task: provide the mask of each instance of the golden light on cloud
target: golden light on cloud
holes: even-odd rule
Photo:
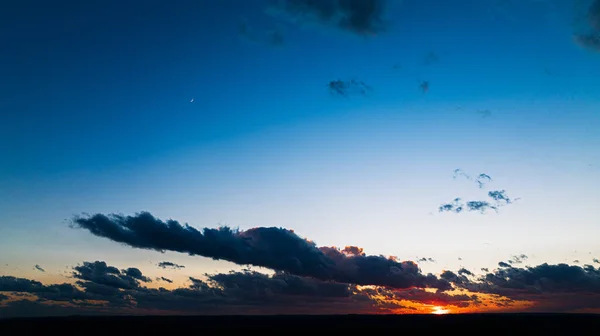
[[[510,300],[509,298],[498,295],[473,292],[456,289],[444,292],[445,296],[435,297],[420,296],[417,291],[414,299],[409,295],[403,297],[394,295],[395,291],[376,286],[358,286],[357,290],[368,295],[372,299],[376,301],[379,308],[384,310],[388,313],[397,314],[434,314],[434,315],[495,312],[506,312],[523,310],[532,307],[535,303],[530,301]],[[423,293],[436,294],[436,289],[420,289]],[[402,293],[401,290],[396,293]]]

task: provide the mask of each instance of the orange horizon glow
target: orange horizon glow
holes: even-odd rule
[[[433,306],[433,312],[432,310],[431,314],[438,315],[442,315],[449,314],[450,312],[450,310],[444,308],[439,306],[435,306],[434,308]]]

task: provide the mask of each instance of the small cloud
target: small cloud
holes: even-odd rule
[[[595,51],[600,52],[600,34],[578,34],[574,36],[574,38],[575,42],[581,46],[588,49]]]
[[[491,181],[492,179],[488,174],[482,173],[477,176],[476,183],[478,184],[479,188],[483,188],[483,187],[486,183]]]
[[[429,90],[430,86],[429,81],[422,81],[420,85],[419,86],[423,93],[427,93]]]
[[[151,279],[143,275],[141,271],[137,268],[128,268],[124,270],[122,270],[122,271],[124,275],[129,276],[133,278],[142,282],[151,282]]]
[[[422,257],[424,258],[418,258],[417,262],[428,262],[435,263],[436,261],[432,258]]]
[[[460,268],[462,269],[459,269],[457,273],[460,275],[473,276],[475,275],[470,271],[464,268]]]
[[[512,256],[510,260],[508,260],[508,263],[511,264],[521,264],[526,260],[528,259],[528,256],[524,254],[522,254],[520,255]]]
[[[333,80],[328,83],[328,87],[331,94],[340,96],[347,97],[351,95],[357,95],[357,94],[365,96],[372,88],[364,82],[358,80],[352,79],[347,81],[339,80]]]
[[[36,264],[34,267],[34,269],[35,269],[41,272],[45,272],[45,271],[41,266]]]
[[[465,209],[469,211],[477,211],[481,213],[485,213],[489,210],[493,210],[497,212],[498,209],[497,206],[493,205],[488,202],[484,201],[468,201],[463,203],[460,198],[456,198],[453,202],[440,205],[438,209],[439,212],[448,212],[461,213]]]
[[[172,262],[166,261],[162,261],[164,262],[159,262],[157,266],[161,268],[166,269],[170,268],[171,269],[176,269],[174,270],[185,268],[185,266],[181,265]]]
[[[466,172],[459,168],[458,168],[454,170],[453,179],[455,179],[460,176],[465,178],[469,180],[473,179],[466,173]]]
[[[503,203],[505,204],[509,204],[511,203],[511,199],[507,196],[505,190],[497,190],[493,191],[488,191],[488,196],[497,202]]]
[[[480,115],[481,115],[482,118],[488,118],[492,116],[492,112],[490,110],[484,109],[486,110],[478,110],[476,113]]]
[[[160,277],[158,278],[157,279],[157,280],[162,281],[169,283],[173,283],[174,282],[170,279],[164,277]]]
[[[462,177],[470,181],[474,181],[479,187],[479,188],[483,188],[486,184],[492,181],[492,179],[490,175],[486,173],[482,173],[478,174],[474,179],[470,174],[467,174],[466,172],[459,168],[460,169],[455,169],[453,175],[453,179],[456,179],[458,177]]]
[[[438,56],[435,52],[431,51],[425,55],[423,59],[423,64],[424,66],[428,66],[436,63],[439,61],[439,57]]]
[[[268,33],[268,41],[271,46],[280,46],[284,45],[284,37],[280,30],[275,30],[273,31]]]

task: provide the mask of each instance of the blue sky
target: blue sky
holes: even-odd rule
[[[144,6],[128,3],[44,5],[13,1],[0,10],[0,37],[4,45],[0,60],[0,141],[0,273],[50,282],[63,281],[64,267],[95,259],[122,267],[134,266],[155,277],[161,274],[154,264],[164,259],[187,265],[185,270],[171,276],[178,282],[205,272],[225,272],[242,266],[174,252],[160,253],[125,246],[67,226],[69,218],[76,214],[149,212],[161,219],[174,219],[198,227],[285,227],[321,246],[359,245],[369,254],[398,256],[402,261],[431,256],[437,262],[419,264],[424,271],[438,273],[463,267],[478,270],[524,252],[532,265],[579,261],[589,264],[600,255],[597,205],[600,200],[600,119],[596,81],[600,77],[599,54],[575,44],[572,38],[582,24],[572,25],[578,13],[565,1],[480,2],[408,1],[391,3],[385,14],[388,29],[371,36],[362,36],[327,24],[295,22],[266,10],[264,2],[227,0],[219,3],[180,1]],[[496,212],[438,213],[438,206],[457,197],[478,199],[486,195],[474,183],[451,176],[458,167],[471,174],[488,173],[493,179],[489,187],[522,199]],[[338,97],[330,94],[326,84],[334,80],[364,80],[373,89],[365,96]],[[271,30],[281,33],[284,43],[276,46],[268,44]],[[432,52],[438,60],[426,66],[423,59]],[[242,22],[255,39],[239,34]],[[431,84],[426,94],[418,87],[423,80]],[[33,271],[34,264],[41,265],[47,272]],[[487,119],[477,112],[491,111]]]

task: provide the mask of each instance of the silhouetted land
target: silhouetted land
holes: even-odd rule
[[[0,319],[0,335],[10,335],[34,333],[46,335],[50,332],[56,332],[60,335],[107,332],[113,335],[125,333],[146,334],[185,332],[204,333],[208,331],[245,330],[256,330],[273,331],[284,335],[301,331],[317,333],[321,330],[368,332],[385,329],[398,332],[415,331],[423,332],[432,331],[457,331],[461,333],[494,333],[500,331],[518,333],[524,330],[569,333],[573,335],[592,335],[597,333],[600,326],[600,315],[576,314],[464,314],[460,315],[332,315],[311,316],[307,315],[285,316],[144,316],[86,317],[82,316]]]

